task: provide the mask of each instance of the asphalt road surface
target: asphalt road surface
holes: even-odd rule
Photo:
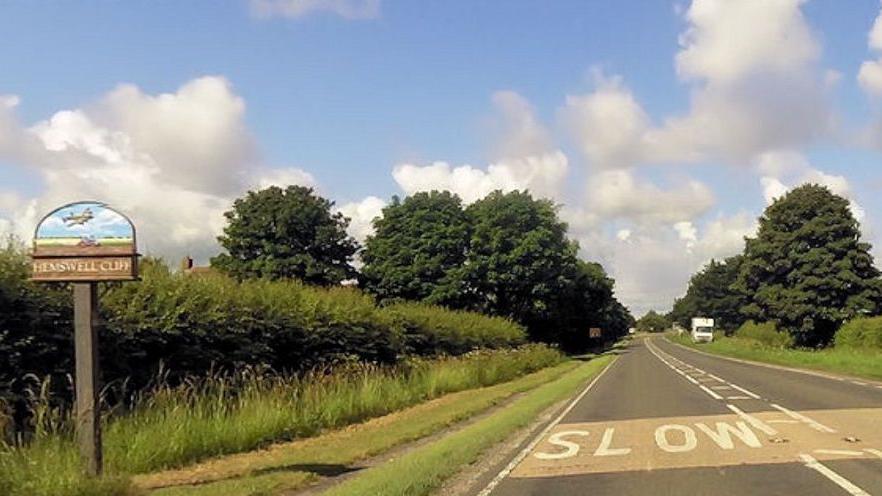
[[[635,341],[568,409],[517,456],[488,475],[478,491],[479,496],[574,495],[882,495],[882,384],[797,372],[732,361],[683,348],[658,337]]]

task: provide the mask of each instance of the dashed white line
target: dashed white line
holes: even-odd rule
[[[737,385],[731,383],[727,383],[730,385],[734,388],[751,397],[755,399],[760,399],[760,396]]]
[[[752,399],[751,397],[747,396],[728,396],[724,399],[731,400],[745,400]]]
[[[867,383],[859,381],[852,380],[851,383],[860,386],[867,386]]]
[[[728,408],[744,420],[754,427],[768,435],[773,436],[778,434],[779,432],[758,418],[747,413],[735,406],[727,403],[727,408]]]
[[[777,404],[769,403],[772,407],[784,413],[792,418],[803,422],[818,431],[829,433],[835,433],[835,430],[820,423],[806,416],[788,409]]]
[[[868,493],[850,481],[821,463],[811,456],[806,454],[800,454],[799,457],[804,462],[805,466],[818,472],[839,486],[853,496],[870,496]]]

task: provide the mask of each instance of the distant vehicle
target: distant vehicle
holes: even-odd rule
[[[636,328],[632,327],[628,329],[628,333],[632,335],[636,333]]]
[[[714,319],[708,318],[692,317],[691,336],[693,342],[713,342]]]

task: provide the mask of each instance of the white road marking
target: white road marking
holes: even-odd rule
[[[580,446],[578,443],[564,439],[564,437],[571,436],[589,436],[589,432],[585,431],[563,431],[552,434],[547,441],[553,445],[565,448],[563,452],[551,453],[540,452],[533,455],[535,458],[543,460],[555,460],[568,458],[576,456],[580,450]]]
[[[806,416],[783,407],[777,404],[771,403],[770,405],[794,419],[801,421],[818,431],[829,433],[835,433],[835,430],[820,423]]]
[[[866,386],[867,384],[867,383],[859,381],[852,380],[851,383],[860,386]]]
[[[760,396],[737,385],[731,383],[727,383],[730,385],[734,388],[751,397],[755,399],[760,399]]]
[[[709,353],[704,351],[691,348],[672,342],[666,338],[662,338],[667,342],[675,346],[683,349],[687,351],[692,352],[714,358],[718,358],[738,363],[780,370],[819,377],[831,380],[841,381],[845,381],[846,378],[814,371],[765,363],[754,361],[735,358],[722,355]],[[873,383],[868,383],[868,387],[871,386],[882,390],[882,384],[875,382]]]
[[[711,386],[711,389],[717,390],[732,389],[732,387],[727,385],[720,385],[718,386]]]
[[[865,451],[878,457],[881,459],[882,459],[882,451],[875,449],[865,449]]]
[[[747,400],[752,398],[748,396],[747,396],[728,396],[724,399],[731,400]]]
[[[706,392],[708,394],[715,399],[721,400],[724,398],[712,390],[703,385],[699,384],[699,388]]]
[[[611,448],[613,437],[615,432],[614,428],[607,428],[604,433],[600,445],[594,453],[594,456],[619,456],[631,453],[631,448]]]
[[[860,451],[846,450],[823,449],[817,449],[812,452],[820,454],[838,455],[849,456],[861,456],[865,453]]]
[[[767,423],[784,424],[796,424],[800,422],[796,420],[778,419],[771,419],[773,420],[768,420]]]
[[[727,382],[717,376],[713,374],[708,373],[708,377],[709,376],[718,381],[724,383]]]
[[[805,466],[818,472],[839,486],[853,496],[871,496],[867,492],[824,465],[811,456],[806,454],[800,454],[799,457],[804,462]]]
[[[695,449],[697,445],[697,439],[694,431],[690,428],[686,426],[673,424],[669,424],[658,427],[655,432],[655,441],[659,448],[670,453],[675,453],[691,451]],[[667,437],[668,431],[680,431],[683,435],[683,443],[678,445],[670,443]]]
[[[499,472],[477,496],[488,496],[511,472],[539,443],[548,433],[553,428],[558,424],[595,385],[618,360],[613,360],[597,375],[573,401],[551,422],[522,450]]]
[[[778,434],[779,432],[758,418],[747,413],[735,406],[727,403],[728,408],[751,425],[769,436],[773,436]]]
[[[761,448],[762,444],[752,430],[743,422],[736,422],[734,427],[728,423],[722,422],[716,422],[716,431],[702,423],[696,423],[695,425],[712,439],[721,449],[728,450],[733,450],[735,446],[732,437],[733,435],[739,439],[746,445],[752,448]]]

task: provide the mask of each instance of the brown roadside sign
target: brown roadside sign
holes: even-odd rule
[[[589,337],[592,338],[601,338],[602,336],[602,328],[593,327],[589,329]]]
[[[42,219],[35,231],[32,258],[32,280],[51,282],[86,282],[136,280],[138,274],[135,229],[130,220],[124,215],[103,203],[92,201],[84,201],[69,204],[56,209]]]

